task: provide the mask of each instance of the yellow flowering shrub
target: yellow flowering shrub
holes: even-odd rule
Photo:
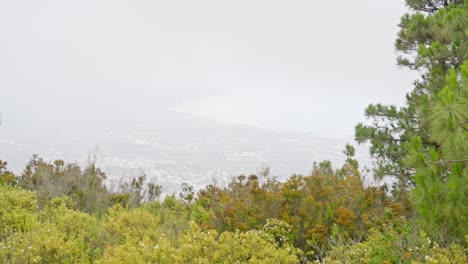
[[[337,244],[328,254],[323,263],[422,263],[468,263],[468,248],[455,244],[448,247],[440,247],[437,243],[433,241],[423,232],[415,233],[407,223],[397,223],[389,223],[381,229],[372,229],[367,240],[360,243],[352,243],[352,242]]]
[[[263,238],[255,231],[243,233],[239,232],[225,232],[219,235],[215,230],[207,231],[203,231],[195,224],[191,222],[189,231],[180,236],[178,240],[172,241],[163,235],[157,240],[146,239],[136,243],[129,242],[125,244],[107,248],[102,259],[96,263],[208,263],[297,263],[298,260],[293,249],[287,249],[279,248],[275,243],[270,242]]]

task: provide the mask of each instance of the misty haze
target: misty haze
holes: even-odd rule
[[[201,187],[218,177],[223,181],[241,173],[254,173],[261,163],[271,165],[273,175],[284,178],[293,173],[309,173],[313,163],[328,159],[338,163],[345,159],[340,154],[345,144],[353,141],[353,126],[361,120],[364,107],[371,101],[401,103],[409,79],[400,78],[407,75],[393,63],[393,46],[390,41],[397,30],[396,24],[402,9],[401,2],[362,6],[370,11],[376,7],[387,10],[386,18],[364,10],[359,18],[345,11],[331,15],[320,10],[333,8],[331,4],[323,3],[316,5],[299,2],[286,5],[279,1],[240,2],[225,4],[214,1],[139,2],[107,1],[80,3],[65,3],[60,1],[34,2],[5,1],[1,7],[0,76],[2,124],[0,131],[0,158],[9,161],[11,169],[19,173],[34,153],[50,160],[58,158],[82,163],[95,154],[110,178],[133,177],[141,171],[171,186],[187,182]],[[362,41],[362,36],[378,29],[372,43]],[[359,151],[364,163],[367,150]],[[335,23],[337,19],[352,23]]]

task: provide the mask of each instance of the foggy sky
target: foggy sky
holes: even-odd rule
[[[122,116],[143,118],[160,114],[169,109],[201,115],[226,123],[239,123],[313,131],[325,134],[335,131],[351,131],[355,123],[364,119],[362,114],[365,106],[372,102],[399,104],[403,102],[405,92],[410,90],[414,75],[395,66],[394,41],[400,16],[405,10],[403,1],[340,0],[334,1],[188,1],[116,1],[40,1],[2,0],[0,4],[0,111],[5,122],[35,122],[39,120],[63,122],[71,119],[103,121]]]

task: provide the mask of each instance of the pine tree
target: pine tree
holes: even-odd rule
[[[428,233],[442,243],[456,242],[461,243],[468,227],[468,167],[468,153],[465,145],[468,138],[467,126],[468,62],[467,58],[468,28],[468,9],[464,1],[406,0],[411,12],[401,17],[400,29],[395,46],[403,55],[397,58],[398,64],[420,72],[421,78],[414,82],[414,90],[406,95],[407,102],[405,106],[400,108],[378,104],[369,106],[366,110],[366,116],[372,120],[371,125],[357,124],[355,135],[357,142],[371,142],[370,154],[375,158],[376,176],[394,175],[398,180],[393,194],[404,194],[397,198],[403,199],[412,188],[411,197],[419,215],[418,219]]]
[[[393,176],[398,180],[394,190],[399,191],[405,191],[410,189],[415,185],[414,170],[404,162],[408,152],[404,147],[405,142],[410,141],[412,137],[419,136],[424,147],[440,148],[439,143],[431,136],[429,113],[425,112],[428,108],[429,98],[435,97],[446,84],[445,76],[452,70],[459,72],[467,54],[467,35],[466,26],[468,21],[467,8],[462,1],[410,0],[406,0],[407,4],[412,11],[401,18],[400,28],[395,45],[396,49],[403,54],[397,60],[398,64],[420,72],[422,77],[414,82],[414,89],[406,97],[406,105],[402,107],[390,106],[379,104],[370,104],[365,111],[366,117],[371,120],[370,124],[359,123],[355,129],[355,138],[358,143],[370,142],[370,153],[374,161],[375,175],[380,178],[387,176]]]

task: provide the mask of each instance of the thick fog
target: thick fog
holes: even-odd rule
[[[91,119],[104,120],[128,115],[141,118],[169,108],[211,117],[224,122],[322,131],[327,133],[339,130],[351,131],[355,122],[361,119],[363,108],[370,102],[402,103],[405,91],[409,90],[412,77],[395,66],[395,54],[393,44],[399,19],[404,10],[402,1],[132,1],[7,1],[0,2],[0,108],[5,122],[36,119]]]
[[[15,161],[16,144],[25,144],[29,147],[21,153],[22,161],[32,153],[57,153],[51,156],[69,155],[73,157],[81,155],[85,150],[54,151],[47,148],[53,143],[62,147],[80,138],[80,147],[104,144],[101,139],[119,130],[129,134],[138,127],[150,136],[152,128],[173,127],[189,142],[199,127],[235,124],[257,127],[295,130],[299,133],[309,133],[326,138],[332,135],[346,135],[347,139],[352,139],[353,126],[364,119],[362,110],[371,102],[401,104],[415,76],[396,66],[393,43],[398,29],[399,18],[405,11],[403,1],[340,0],[336,1],[130,1],[36,1],[4,0],[0,3],[0,108],[3,123],[0,128],[3,142],[10,142],[8,150],[0,150],[3,159]],[[332,140],[341,147],[345,142]],[[224,135],[231,127],[222,128]]]

